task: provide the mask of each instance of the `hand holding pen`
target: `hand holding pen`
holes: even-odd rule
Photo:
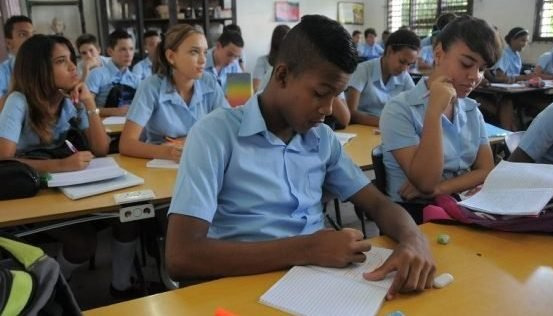
[[[76,147],[68,140],[65,140],[65,143],[67,146],[73,153],[72,155],[60,160],[61,166],[60,170],[66,171],[70,171],[81,170],[87,167],[90,163],[90,162],[94,157],[90,151],[78,151]]]

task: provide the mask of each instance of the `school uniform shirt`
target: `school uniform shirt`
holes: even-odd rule
[[[322,197],[323,188],[341,199],[346,200],[370,182],[346,154],[330,128],[323,124],[313,128],[302,134],[297,134],[286,144],[267,129],[256,95],[242,107],[231,109],[219,109],[209,114],[193,127],[187,139],[180,165],[169,213],[186,215],[205,220],[211,224],[208,233],[210,238],[246,241],[261,241],[314,233],[323,228]]]
[[[255,79],[262,80],[264,76],[272,66],[269,63],[268,59],[268,55],[263,55],[257,59],[252,75],[252,78]]]
[[[403,201],[398,192],[407,179],[407,177],[393,156],[392,151],[403,148],[418,145],[421,139],[423,124],[428,103],[426,81],[423,77],[413,89],[402,93],[391,99],[385,107],[380,118],[380,127],[382,140],[383,160],[385,166],[387,183],[387,192],[393,201]],[[443,139],[444,169],[441,176],[444,180],[457,176],[469,171],[475,160],[480,146],[489,143],[486,133],[483,117],[478,108],[478,103],[472,99],[466,97],[458,99],[454,106],[453,120],[450,122],[445,115],[441,116]]]
[[[537,63],[542,69],[544,73],[552,75],[553,73],[553,51],[548,51],[550,52],[546,52],[540,56]]]
[[[360,92],[360,96],[358,110],[371,115],[379,117],[384,106],[389,99],[403,91],[411,89],[414,85],[412,78],[407,71],[403,72],[396,76],[391,76],[385,85],[382,80],[381,58],[366,61],[359,64],[350,79],[349,86]]]
[[[512,50],[510,46],[507,45],[504,49],[501,57],[498,61],[493,67],[494,70],[501,69],[506,75],[511,76],[519,76],[522,68],[522,61],[519,53]]]
[[[357,46],[358,56],[362,57],[370,60],[382,56],[384,50],[381,46],[376,43],[372,45],[368,45],[367,43],[361,43]]]
[[[432,46],[432,36],[428,36],[424,38],[420,41],[421,47],[430,46],[428,45]]]
[[[22,152],[38,148],[44,148],[44,144],[40,144],[40,138],[31,127],[28,104],[25,95],[17,91],[13,91],[7,98],[3,109],[0,113],[0,137],[16,143],[16,155]],[[85,110],[77,110],[70,100],[65,98],[61,106],[60,114],[55,123],[53,129],[53,137],[52,146],[59,145],[65,132],[69,130],[71,126],[69,120],[74,117],[78,117],[80,119],[78,127],[82,130],[88,129],[89,125],[87,114]]]
[[[205,68],[204,70],[214,75],[216,79],[219,84],[224,90],[226,86],[227,75],[230,73],[241,73],[242,71],[238,60],[233,61],[233,62],[226,66],[221,68],[218,74],[215,65],[213,53],[215,48],[210,48],[207,53],[207,58]]]
[[[522,150],[536,162],[539,163],[553,164],[553,105],[550,105],[536,116],[520,141],[519,146]]]
[[[95,68],[91,71],[86,80],[86,83],[89,89],[95,96],[96,105],[99,107],[104,107],[106,99],[110,91],[114,84],[124,84],[136,89],[140,83],[140,79],[127,68],[123,71],[119,70],[111,59],[105,66]]]
[[[98,56],[100,60],[100,66],[97,67],[101,67],[102,67],[106,65],[107,63],[111,61],[111,58],[109,57],[104,56],[100,55],[101,56]],[[83,75],[83,71],[84,63],[82,59],[78,61],[77,66],[77,73],[81,76]],[[96,67],[92,69],[98,68]]]
[[[205,72],[202,77],[194,82],[194,91],[189,105],[184,101],[174,86],[167,77],[156,75],[148,77],[140,84],[127,115],[127,119],[145,128],[146,142],[157,144],[164,142],[164,137],[180,138],[186,136],[195,123],[210,112],[219,107],[229,107],[221,89],[212,75]]]
[[[148,77],[152,75],[152,62],[148,56],[133,66],[132,71],[140,80],[143,80]]]
[[[3,61],[0,65],[0,97],[6,95],[8,91],[15,62],[15,56],[13,55],[9,55],[7,59]]]
[[[433,52],[433,48],[432,45],[428,45],[430,46],[425,46],[421,49],[420,54],[420,58],[427,64],[432,65],[434,60]]]

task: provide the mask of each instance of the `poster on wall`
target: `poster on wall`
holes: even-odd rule
[[[49,5],[37,4],[39,1],[33,1],[29,9],[34,28],[36,33],[43,34],[54,34],[64,36],[74,43],[78,36],[84,33],[81,21],[81,16],[78,4],[61,4]]]
[[[295,22],[299,21],[299,2],[281,1],[275,1],[275,22]]]
[[[338,17],[337,19],[339,23],[345,24],[364,25],[364,4],[356,2],[338,2]]]

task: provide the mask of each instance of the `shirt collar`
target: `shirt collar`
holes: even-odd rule
[[[185,103],[181,96],[178,93],[175,87],[167,77],[163,75],[160,87],[159,103],[163,103],[168,101],[172,104],[181,104]],[[192,98],[190,102],[189,107],[197,103],[201,103],[205,94],[209,93],[214,91],[213,88],[202,85],[200,82],[200,79],[194,81],[194,92]]]
[[[373,78],[373,82],[382,82],[383,85],[386,86],[391,83],[394,86],[399,85],[400,83],[398,76],[390,75],[390,77],[388,80],[388,84],[383,81],[382,71],[381,60],[383,58],[379,57],[381,58],[374,59],[373,66],[371,70],[371,77]]]
[[[112,74],[117,74],[122,76],[129,72],[129,68],[128,67],[124,70],[122,71],[114,64],[113,60],[110,59],[106,66]]]

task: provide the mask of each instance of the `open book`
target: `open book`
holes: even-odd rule
[[[260,298],[261,303],[294,315],[375,315],[378,311],[393,280],[394,274],[388,275],[383,281],[374,282],[363,280],[362,273],[372,271],[381,265],[391,255],[392,250],[378,247],[374,247],[366,253],[367,259],[364,263],[351,265],[343,269],[327,268],[315,266],[295,266],[290,270],[265,293]]]
[[[89,165],[85,169],[76,171],[67,172],[51,173],[48,182],[48,187],[56,187],[87,183],[114,178],[119,177],[125,174],[125,170],[121,169],[112,157],[105,157],[101,158],[96,158],[92,159]]]
[[[538,215],[553,197],[553,165],[529,163],[517,163],[502,161],[489,173],[480,191],[468,199],[459,202],[459,204],[473,210],[479,211],[492,214],[505,215]]]

